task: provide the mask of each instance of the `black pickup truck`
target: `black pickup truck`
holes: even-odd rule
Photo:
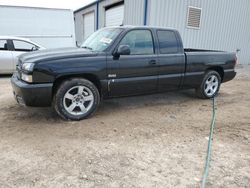
[[[116,97],[168,91],[172,90],[194,88],[198,96],[202,98],[211,98],[217,94],[221,83],[229,81],[235,77],[236,54],[227,52],[206,50],[190,49],[184,49],[180,35],[177,30],[164,28],[148,27],[121,26],[105,28],[97,31],[87,38],[80,48],[67,48],[51,50],[46,50],[24,54],[20,56],[16,71],[11,79],[15,98],[18,103],[28,106],[53,106],[59,115],[65,119],[72,120],[80,120],[86,118],[96,110],[101,99]]]

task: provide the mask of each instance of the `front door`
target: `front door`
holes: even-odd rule
[[[1,38],[0,43],[0,74],[6,74],[13,73],[13,72],[15,68],[13,60],[13,55],[11,50],[10,52],[8,41],[6,40],[2,40]]]
[[[129,46],[130,50],[130,55],[121,55],[117,58],[113,57],[112,55],[107,57],[108,88],[110,96],[121,96],[134,95],[146,93],[151,93],[157,91],[158,71],[157,55],[155,53],[153,38],[151,30],[145,29],[135,29],[127,32],[120,42],[118,46],[123,45]]]

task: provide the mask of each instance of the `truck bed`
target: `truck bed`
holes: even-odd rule
[[[188,48],[184,49],[186,60],[185,74],[184,78],[183,87],[187,87],[189,88],[194,87],[195,84],[198,87],[203,79],[206,70],[210,69],[215,70],[220,74],[222,78],[222,82],[224,82],[228,81],[232,78],[234,77],[234,68],[236,61],[235,57],[236,57],[235,53],[231,52],[213,50],[197,49]]]

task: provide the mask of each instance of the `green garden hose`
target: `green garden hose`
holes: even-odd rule
[[[210,127],[209,139],[208,144],[207,152],[206,161],[204,169],[204,171],[202,179],[201,188],[206,188],[206,182],[208,175],[210,159],[211,159],[212,144],[213,138],[213,134],[215,125],[216,111],[215,97],[214,96],[212,100],[213,106],[213,112],[212,119]]]

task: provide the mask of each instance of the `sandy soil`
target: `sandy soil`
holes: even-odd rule
[[[211,115],[211,100],[202,100],[196,98],[193,91],[169,92],[170,93],[110,100],[103,102],[96,114],[92,118],[78,122],[66,122],[62,120],[49,108],[24,108],[17,105],[13,98],[9,78],[5,77],[0,79],[0,187],[127,187],[185,187],[190,188],[199,187],[205,160]],[[237,79],[222,85],[220,94],[217,99],[217,116],[212,155],[211,167],[209,172],[208,187],[250,187],[250,66],[238,69]]]

